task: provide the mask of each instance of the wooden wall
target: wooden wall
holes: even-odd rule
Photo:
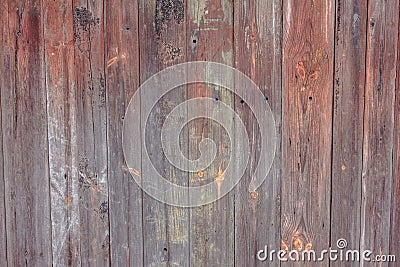
[[[0,148],[0,266],[278,266],[280,262],[259,262],[255,254],[266,245],[271,249],[314,249],[318,251],[335,245],[338,238],[345,238],[352,249],[368,249],[376,253],[400,255],[400,82],[399,1],[354,0],[58,0],[3,0],[0,4],[0,97],[1,101]],[[235,189],[217,202],[196,208],[182,208],[166,205],[143,193],[134,181],[124,160],[121,138],[126,107],[138,87],[153,74],[175,64],[195,60],[215,61],[235,67],[250,77],[258,85],[268,101],[275,117],[278,139],[275,159],[266,183],[252,195],[247,190],[251,175],[251,166]],[[241,99],[219,87],[197,84],[192,84],[173,91],[157,107],[158,113],[165,113],[189,97],[208,96],[224,102],[240,115],[249,133],[254,161],[260,152],[256,121],[250,109]],[[201,119],[195,121],[184,130],[182,147],[192,156],[198,155],[197,145],[204,136],[218,140],[221,148],[229,145],[219,126]],[[182,178],[183,184],[195,186],[203,183],[202,175],[195,173]],[[220,148],[221,157],[206,170],[215,176],[227,159]],[[160,147],[159,132],[154,130],[148,137],[155,152]],[[163,156],[156,153],[153,158],[161,167],[169,164]],[[150,118],[150,126],[157,128],[161,119],[154,113]],[[331,262],[331,266],[358,266],[359,263]],[[366,266],[397,266],[396,263],[367,263]],[[161,171],[177,179],[174,171],[165,166]],[[306,265],[329,266],[328,261]]]

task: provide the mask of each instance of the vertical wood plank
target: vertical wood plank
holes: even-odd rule
[[[367,44],[365,101],[363,159],[362,186],[361,229],[360,250],[369,249],[375,254],[388,254],[389,250],[391,207],[391,198],[393,187],[393,156],[395,107],[394,109],[397,58],[398,48],[398,19],[399,5],[398,1],[385,2],[377,1],[368,1],[368,21]],[[382,266],[387,266],[387,263],[378,263]]]
[[[82,1],[73,1],[75,58],[74,59],[76,91],[76,108],[79,115],[77,122],[78,167],[79,181],[80,225],[80,237],[82,265],[94,265],[105,266],[109,265],[109,249],[108,190],[107,149],[106,126],[107,122],[106,111],[106,101],[104,73],[104,24],[103,1]]]
[[[140,75],[141,83],[166,67],[183,62],[186,58],[185,51],[185,11],[184,0],[141,0],[139,17],[140,31]],[[144,266],[189,266],[188,209],[171,206],[160,202],[144,193],[143,198],[143,216]],[[187,186],[187,173],[174,168],[162,152],[163,148],[161,142],[161,127],[167,115],[175,107],[186,99],[186,87],[182,86],[172,91],[158,101],[153,111],[146,122],[142,121],[142,127],[146,127],[146,136],[142,143],[142,153],[146,153],[146,147],[152,162],[162,176],[174,183]],[[145,161],[142,165],[142,177],[146,180],[150,168]],[[182,133],[183,142],[182,147],[183,151],[187,146],[186,134]],[[149,100],[142,94],[141,99],[142,103]],[[172,197],[177,197],[172,191]]]
[[[0,78],[0,145],[0,174],[2,178],[0,186],[0,215],[2,219],[0,230],[0,262],[3,262],[5,266],[8,266],[7,259],[7,242],[6,221],[7,223],[6,214],[6,200],[7,202],[5,187],[6,179],[4,171],[3,140],[2,105],[1,94],[2,88],[7,88],[7,86],[10,86],[10,81],[6,79],[6,75],[4,75],[6,70],[3,66],[7,66],[6,63],[10,61],[10,48],[8,44],[9,40],[8,35],[8,3],[7,2],[0,4],[1,29],[0,42],[0,48],[2,52],[0,56],[0,74],[2,78]]]
[[[138,35],[139,31],[138,16],[138,2],[134,0],[113,1],[105,1],[106,7],[106,38],[106,61],[107,125],[108,163],[110,211],[110,232],[111,264],[117,266],[143,266],[142,192],[133,180],[126,166],[123,154],[122,143],[122,129],[126,106],[136,90],[139,86],[139,48]]]
[[[79,227],[80,223],[79,214],[78,177],[78,160],[76,140],[77,136],[76,129],[76,88],[74,84],[74,61],[72,0],[65,0],[61,3],[48,0],[44,0],[43,9],[45,49],[46,77],[47,103],[48,132],[51,199],[52,239],[53,262],[54,266],[79,266],[81,262],[80,255],[80,240]]]
[[[2,5],[2,37],[1,70],[2,76],[1,93],[5,190],[6,202],[7,250],[8,266],[48,266],[52,264],[51,245],[51,238],[48,157],[45,78],[43,57],[44,53],[43,38],[42,1],[5,1]]]
[[[227,0],[193,1],[187,1],[187,52],[189,61],[203,60],[217,62],[232,66],[234,65],[233,22],[233,2]],[[231,192],[216,202],[191,209],[190,214],[190,265],[195,266],[234,266],[234,194]],[[206,184],[218,179],[226,180],[231,178],[222,175],[230,159],[234,165],[234,157],[230,158],[230,146],[234,145],[228,137],[224,129],[219,125],[207,119],[197,119],[188,125],[189,129],[189,157],[195,159],[200,156],[198,148],[199,143],[205,138],[211,138],[217,146],[218,152],[214,161],[209,167],[198,173],[191,173],[189,177],[190,186],[198,186]],[[203,97],[210,97],[227,105],[234,108],[234,95],[224,88],[207,84],[193,84],[188,86],[188,98]],[[215,107],[206,106],[202,108],[215,112]],[[234,127],[234,125],[225,125],[225,127]],[[188,109],[198,108],[189,106]],[[228,118],[232,114],[225,114]],[[233,79],[233,76],[225,79]]]
[[[334,97],[333,149],[332,174],[331,227],[331,234],[332,246],[341,238],[347,239],[349,249],[359,249],[360,233],[361,178],[362,168],[362,153],[364,102],[365,68],[367,5],[365,1],[346,1],[338,0],[336,7],[335,50]],[[332,265],[350,266],[354,263],[336,263]]]
[[[273,182],[264,183],[253,195],[249,194],[248,189],[251,179],[250,169],[248,168],[244,177],[238,185],[235,195],[235,266],[255,266],[260,263],[256,256],[258,250],[263,249],[267,246],[271,249],[280,249],[280,202],[281,160],[281,116],[282,112],[281,73],[282,56],[281,52],[282,20],[282,6],[281,1],[248,0],[235,2],[235,67],[250,77],[260,88],[271,106],[276,124],[277,138],[275,162],[267,178]],[[257,133],[257,123],[248,106],[237,96],[235,102],[235,110],[241,115],[253,144],[252,161],[257,162],[259,158],[253,158],[260,153],[260,139]],[[259,162],[261,169],[263,163]]]
[[[6,200],[5,191],[5,185],[4,166],[3,161],[4,163],[3,150],[3,144],[2,140],[3,134],[2,130],[1,121],[0,122],[0,134],[1,132],[0,141],[1,141],[0,146],[0,174],[2,178],[2,180],[0,186],[0,213],[2,220],[0,228],[0,262],[2,262],[5,266],[9,266],[7,264],[7,241],[6,236],[7,238],[6,229],[6,213],[5,204]],[[1,90],[0,92],[0,104],[1,102]],[[1,117],[1,108],[0,110],[0,119]],[[4,86],[0,85],[0,89]],[[2,39],[2,43],[3,45],[3,41]]]
[[[315,1],[294,1],[290,0],[284,2],[283,86],[284,101],[283,108],[284,119],[283,126],[283,153],[282,210],[282,249],[295,249],[299,250],[310,249],[322,250],[329,247],[331,155],[332,127],[333,63],[334,8],[335,4],[333,0]]]
[[[394,126],[394,130],[393,163],[393,184],[391,210],[391,218],[390,239],[389,250],[390,254],[396,255],[396,260],[399,261],[398,258],[400,254],[400,246],[398,245],[400,238],[400,231],[398,231],[398,227],[400,224],[400,52],[400,31],[398,31],[397,50],[397,67],[396,80],[395,99],[394,116],[395,114]],[[399,5],[398,22],[398,30],[400,27],[400,7]],[[396,266],[395,262],[389,264],[389,266]]]
[[[110,232],[111,266],[143,266],[142,211],[142,192],[133,180],[126,166],[123,154],[122,141],[122,129],[126,106],[139,85],[139,50],[138,35],[139,31],[138,16],[138,2],[134,0],[119,1],[115,0],[104,1],[106,12],[105,26],[106,35],[105,40],[107,65],[106,66],[107,127],[108,163],[110,215]]]
[[[8,266],[7,259],[7,251],[6,214],[6,198],[5,185],[6,179],[4,175],[4,167],[3,144],[2,115],[2,110],[1,106],[2,100],[1,94],[2,88],[6,88],[10,85],[10,81],[5,77],[0,78],[0,175],[1,179],[0,190],[0,215],[1,219],[0,228],[0,262],[4,263],[5,266]],[[10,49],[8,42],[10,41],[8,33],[8,27],[9,29],[8,20],[8,2],[4,2],[0,4],[0,23],[1,27],[0,38],[0,49],[2,52],[0,55],[0,73],[3,74],[5,70],[4,67],[7,62],[10,58],[11,54],[9,49]]]

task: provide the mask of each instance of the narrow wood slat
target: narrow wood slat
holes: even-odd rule
[[[48,266],[52,264],[51,245],[51,228],[50,213],[47,130],[46,109],[46,90],[45,85],[43,33],[42,1],[4,1],[1,8],[2,26],[2,47],[0,71],[1,75],[1,95],[4,167],[7,241],[7,254],[8,266]]]
[[[374,254],[389,254],[390,234],[390,221],[393,207],[391,201],[393,186],[394,177],[393,160],[395,105],[396,62],[398,50],[398,27],[399,5],[398,1],[383,2],[379,1],[369,1],[368,12],[368,20],[366,70],[365,103],[363,157],[362,190],[360,250],[370,249]],[[386,262],[379,266],[387,266]]]
[[[140,36],[140,78],[142,83],[155,74],[169,66],[183,62],[186,58],[185,51],[185,11],[184,1],[180,0],[171,1],[167,0],[140,0],[139,22],[141,26],[139,30]],[[144,193],[143,198],[143,232],[144,266],[189,266],[188,209],[167,205]],[[142,118],[140,127],[146,127],[146,135],[142,141],[142,158],[147,153],[158,172],[169,181],[187,187],[187,173],[179,170],[171,165],[164,153],[169,150],[170,145],[167,141],[164,151],[161,141],[161,128],[166,117],[174,107],[186,100],[186,87],[182,86],[175,89],[156,103],[149,103],[148,93],[152,94],[157,93],[158,88],[154,88],[152,92],[142,92],[141,99],[142,105],[156,104],[148,119]],[[142,178],[148,182],[151,167],[149,162],[142,161]],[[181,133],[183,151],[187,146],[187,133]],[[179,196],[173,192],[160,188],[176,200]],[[158,188],[160,184],[152,184]]]
[[[109,179],[110,227],[111,266],[143,266],[142,211],[142,193],[139,187],[133,180],[127,168],[123,154],[122,139],[123,122],[126,108],[133,94],[139,86],[139,50],[138,35],[139,31],[138,16],[138,1],[121,1],[112,0],[104,2],[106,15],[105,24],[106,67],[107,119],[108,172]],[[140,143],[140,137],[136,137]]]
[[[331,236],[332,246],[336,245],[337,240],[343,238],[347,240],[349,249],[359,249],[360,233],[361,178],[362,168],[362,147],[364,103],[365,68],[367,5],[365,1],[340,1],[336,4],[335,50],[334,97],[333,149],[331,220]],[[352,266],[352,262],[335,262],[331,264],[339,266]]]
[[[2,179],[0,186],[0,216],[2,219],[0,230],[0,262],[3,262],[4,265],[7,266],[7,246],[6,219],[6,212],[5,205],[6,207],[5,201],[6,203],[5,186],[4,165],[3,148],[3,144],[2,140],[3,136],[2,128],[2,124],[0,122],[0,134],[1,132],[0,141],[1,141],[0,146],[0,175]],[[3,81],[1,81],[0,89],[4,86]],[[1,39],[1,45],[0,47],[3,47],[4,42]],[[1,90],[0,92],[0,104],[1,102]],[[2,113],[0,108],[0,119],[1,117],[1,113]]]
[[[393,159],[393,184],[391,206],[391,221],[390,236],[389,253],[396,256],[396,260],[399,261],[400,249],[399,243],[400,237],[400,231],[398,231],[398,226],[400,223],[400,52],[400,31],[398,31],[397,49],[397,66],[396,79],[395,100],[394,113],[395,117],[394,122],[394,132]],[[398,28],[400,28],[400,8],[399,6],[398,21]],[[396,266],[396,262],[393,262],[388,265],[391,266]]]
[[[235,266],[255,266],[260,263],[256,256],[258,251],[267,247],[271,250],[280,248],[280,202],[281,160],[281,133],[282,119],[281,66],[282,6],[281,1],[248,0],[235,2],[235,67],[250,77],[259,87],[264,94],[273,111],[276,124],[277,139],[275,161],[265,182],[252,196],[248,191],[252,176],[250,172],[254,170],[257,161],[260,168],[266,168],[265,163],[258,162],[260,153],[260,135],[258,131],[258,124],[247,104],[237,96],[235,100],[235,110],[239,113],[246,126],[253,147],[252,156],[252,168],[248,168],[244,177],[238,185],[235,195]]]
[[[106,115],[106,100],[104,76],[104,30],[103,2],[81,1],[74,1],[73,11],[74,19],[74,42],[75,52],[74,65],[76,72],[74,79],[76,86],[76,108],[79,115],[77,123],[78,165],[79,184],[80,228],[80,235],[82,266],[92,265],[107,266],[109,262],[108,180],[107,162]]]
[[[77,139],[76,126],[77,115],[76,106],[76,88],[74,84],[74,61],[72,0],[65,0],[61,3],[48,0],[44,0],[43,9],[45,49],[47,104],[49,155],[51,198],[52,239],[53,259],[53,265],[58,266],[79,266],[81,262],[80,254],[79,213],[78,179],[77,159],[78,161],[76,137]]]
[[[6,213],[6,201],[7,201],[5,189],[5,185],[6,179],[4,175],[3,137],[2,122],[2,109],[0,108],[0,151],[0,176],[2,177],[0,187],[0,216],[2,219],[0,230],[0,262],[3,262],[6,267],[7,265],[7,250]],[[0,18],[1,25],[0,40],[0,48],[2,52],[0,55],[0,73],[3,74],[5,70],[4,66],[10,62],[11,51],[9,45],[10,38],[9,40],[8,9],[8,2],[4,2],[0,4]],[[1,88],[6,88],[10,86],[10,80],[5,77],[0,79],[0,103],[2,103]]]
[[[187,1],[187,45],[188,61],[202,60],[223,63],[230,66],[234,66],[233,21],[233,2],[227,0]],[[190,209],[190,266],[234,266],[234,195],[233,191],[214,203]],[[218,152],[215,159],[209,167],[197,173],[191,173],[189,178],[190,186],[199,186],[222,179],[221,186],[232,178],[221,176],[229,161],[234,164],[234,157],[228,158],[232,155],[230,147],[234,145],[224,129],[219,125],[208,119],[197,119],[189,124],[189,157],[195,159],[199,157],[199,143],[206,138],[212,139],[216,145]],[[217,102],[222,102],[234,109],[234,95],[224,88],[208,84],[193,84],[188,86],[188,98],[203,97],[213,98]],[[214,106],[206,106],[202,107],[198,105],[188,106],[188,112],[194,109],[200,109],[209,110],[211,115],[217,111],[218,103]],[[225,126],[228,131],[233,131],[234,124]],[[229,119],[233,114],[224,114]],[[222,77],[226,79],[233,79],[233,77]],[[213,73],[207,73],[210,77]]]
[[[295,249],[302,250],[311,248],[321,250],[329,247],[330,215],[331,151],[332,130],[333,60],[334,14],[335,2],[331,0],[317,1],[289,1],[284,2],[283,87],[284,100],[283,109],[284,118],[283,127],[283,155],[284,159],[283,168],[282,193],[282,249]],[[315,263],[316,267],[323,263]],[[328,265],[326,260],[323,266]]]

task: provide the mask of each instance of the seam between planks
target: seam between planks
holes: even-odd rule
[[[336,57],[337,49],[336,51],[337,25],[337,17],[338,13],[337,10],[338,0],[334,0],[334,13],[333,20],[334,18],[333,49],[333,60],[332,65],[333,63],[332,74],[332,89],[333,93],[332,100],[332,105],[331,110],[332,108],[331,129],[331,159],[330,166],[331,164],[330,177],[330,192],[329,209],[330,207],[329,214],[329,239],[328,243],[330,247],[332,244],[332,211],[333,189],[333,182],[334,176],[333,178],[334,166],[334,145],[335,137],[334,133],[335,121],[335,98],[334,93],[335,89],[336,67]],[[328,266],[331,266],[331,262],[328,260]]]
[[[46,92],[46,101],[45,105],[46,115],[46,133],[47,139],[46,137],[47,147],[47,169],[46,169],[48,176],[48,188],[49,210],[49,216],[50,224],[49,222],[50,232],[50,258],[51,266],[54,266],[53,257],[53,236],[52,213],[51,190],[51,186],[50,163],[50,146],[49,125],[48,106],[49,98],[47,84],[47,79],[46,56],[46,48],[45,37],[44,8],[43,9],[44,4],[41,0],[41,13],[42,35],[43,52],[42,57],[43,63],[44,84]]]
[[[360,213],[360,222],[359,237],[360,235],[359,242],[359,249],[361,250],[364,237],[363,232],[365,228],[363,224],[364,219],[363,214],[363,185],[364,168],[365,166],[364,157],[365,127],[365,122],[366,106],[367,104],[365,100],[366,93],[367,87],[367,66],[368,46],[369,42],[368,40],[369,26],[368,20],[369,22],[369,6],[370,0],[366,0],[366,18],[365,29],[366,33],[365,38],[365,51],[364,62],[365,66],[364,71],[364,90],[363,101],[364,99],[363,108],[362,133],[361,157],[362,157],[361,164],[361,168],[360,191],[360,209],[359,207]]]
[[[107,196],[108,206],[111,207],[110,200],[111,200],[110,195],[110,186],[109,163],[109,145],[108,147],[109,139],[109,132],[108,121],[109,115],[108,111],[109,107],[108,100],[109,102],[109,97],[107,91],[108,88],[107,83],[107,57],[107,37],[106,24],[107,20],[106,11],[106,1],[102,1],[103,27],[103,31],[104,35],[103,40],[103,65],[104,79],[105,97],[106,105],[105,120],[106,124],[105,131],[106,155],[107,169],[107,192],[108,192]],[[108,243],[109,247],[108,252],[108,262],[110,267],[112,266],[111,247],[111,217],[110,208],[107,211],[108,219],[107,217],[108,229]]]
[[[136,0],[137,16],[137,26],[136,37],[138,41],[137,43],[138,51],[138,58],[137,62],[138,66],[138,76],[137,74],[138,82],[138,86],[140,87],[142,82],[141,75],[142,66],[141,65],[141,44],[140,39],[142,26],[141,28],[140,25],[141,11],[140,6],[140,0]],[[144,198],[143,181],[144,180],[140,179],[141,183],[139,191],[140,191],[141,203],[141,215],[142,233],[141,231],[142,239],[142,264],[146,263],[145,262],[145,231],[144,227],[145,223],[144,214]],[[141,92],[139,92],[140,106],[139,111],[139,115],[141,119],[142,116],[141,112],[142,108],[142,101]],[[143,140],[142,130],[140,130],[140,136],[141,144],[146,144]],[[143,165],[141,159],[140,167],[143,174]],[[139,129],[142,129],[142,119],[139,120],[140,125]],[[142,145],[140,145],[140,155],[142,156],[143,151],[142,150]],[[130,265],[130,261],[128,264]],[[130,175],[130,173],[127,174]]]

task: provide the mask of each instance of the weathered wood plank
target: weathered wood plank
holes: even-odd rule
[[[393,179],[391,207],[391,221],[390,236],[389,253],[395,255],[397,262],[399,261],[400,249],[399,243],[400,237],[400,231],[398,231],[398,227],[400,224],[400,52],[400,30],[398,32],[397,48],[398,46],[397,59],[397,69],[396,80],[395,99],[394,116],[395,114],[394,125],[394,133],[393,160]],[[400,6],[399,11],[398,24],[398,28],[400,28]],[[389,266],[396,266],[396,262],[394,262],[389,264]]]
[[[393,187],[393,175],[394,111],[396,73],[398,46],[398,27],[399,5],[398,1],[383,2],[379,1],[368,1],[368,21],[366,67],[365,105],[364,126],[363,159],[362,186],[361,229],[360,250],[369,249],[375,254],[389,254],[391,209],[391,198]],[[387,266],[387,263],[373,263],[380,266]]]
[[[336,7],[335,50],[334,98],[333,144],[331,218],[331,239],[333,247],[339,238],[343,238],[347,240],[350,249],[359,249],[360,231],[361,182],[362,164],[362,147],[364,104],[365,69],[367,5],[365,1],[344,1],[338,0]],[[352,266],[353,263],[333,262],[332,265],[345,266]]]
[[[138,34],[139,30],[138,19],[138,1],[128,1],[106,0],[105,4],[106,16],[105,22],[106,27],[105,46],[107,64],[106,71],[107,133],[108,157],[109,197],[111,266],[143,266],[142,211],[142,192],[138,186],[133,180],[127,168],[123,154],[122,141],[122,129],[126,107],[131,97],[139,86],[139,51]]]
[[[0,144],[0,174],[2,178],[2,180],[0,186],[0,216],[2,219],[2,221],[0,225],[0,262],[2,262],[6,267],[7,265],[7,247],[6,220],[6,213],[5,204],[6,200],[5,189],[5,184],[4,167],[3,160],[4,162],[3,153],[3,144],[2,139],[3,135],[1,123],[0,124],[0,131],[1,135],[0,139],[1,143]],[[1,102],[1,90],[0,92],[0,104]],[[0,110],[0,119],[1,117],[1,108]],[[2,85],[0,85],[1,89]]]
[[[10,80],[4,79],[6,78],[1,78],[0,81],[0,175],[1,179],[0,184],[0,215],[1,219],[0,228],[0,262],[4,263],[6,267],[8,266],[7,259],[7,247],[6,218],[6,201],[7,201],[5,189],[5,184],[6,180],[4,174],[3,142],[2,119],[2,111],[1,107],[2,99],[1,94],[2,88],[7,88],[10,84]],[[8,44],[9,40],[10,41],[8,33],[8,6],[7,2],[2,2],[0,5],[0,23],[1,27],[0,38],[0,49],[2,52],[0,55],[0,73],[3,74],[5,70],[4,67],[7,61],[11,55]]]
[[[318,250],[326,249],[329,245],[331,160],[332,120],[333,64],[334,10],[335,4],[333,0],[315,1],[296,1],[288,0],[284,5],[283,84],[283,112],[284,116],[283,129],[283,155],[284,159],[283,168],[282,195],[282,249],[293,249],[302,250],[312,248]],[[321,262],[315,266],[321,266]]]
[[[10,85],[10,81],[4,78],[1,78],[0,81],[0,142],[0,176],[2,177],[0,187],[0,215],[2,219],[0,230],[0,262],[3,262],[5,266],[8,266],[7,261],[7,250],[6,213],[6,201],[7,201],[5,189],[5,185],[6,179],[4,175],[4,168],[3,145],[2,108],[1,92],[3,87],[6,88]],[[0,56],[0,65],[3,67],[0,67],[0,76],[5,78],[5,71],[8,71],[2,66],[7,66],[6,63],[8,61],[11,54],[7,43],[9,41],[8,36],[8,5],[6,2],[0,4],[1,29],[0,40],[0,50],[3,52]]]
[[[109,260],[108,181],[107,161],[106,116],[106,99],[104,77],[104,24],[103,1],[73,1],[74,29],[74,38],[75,56],[74,60],[75,74],[74,81],[76,85],[76,108],[78,116],[77,121],[77,134],[78,158],[79,192],[80,242],[81,246],[80,250],[83,266],[95,265],[108,266]]]
[[[141,0],[139,17],[140,31],[140,78],[142,83],[151,76],[169,66],[185,61],[186,57],[185,52],[185,10],[184,1],[180,0]],[[143,199],[143,214],[144,266],[189,266],[188,209],[175,207],[160,202],[145,193]],[[186,99],[186,87],[182,86],[169,93],[164,97],[160,99],[154,108],[147,121],[142,120],[142,127],[146,127],[146,136],[142,143],[142,155],[148,151],[151,161],[161,175],[171,182],[187,186],[188,174],[172,166],[164,154],[169,148],[169,143],[164,144],[167,150],[163,150],[161,139],[161,129],[166,117],[175,107]],[[142,178],[146,179],[149,174],[150,167],[147,162],[142,162]],[[183,151],[187,146],[187,134],[181,133]],[[141,96],[141,103],[149,104],[145,92]],[[175,192],[165,191],[174,198],[178,197]],[[157,183],[153,186],[160,187]]]
[[[394,109],[394,113],[395,117],[394,121],[393,142],[393,179],[392,202],[392,206],[390,228],[390,236],[389,253],[395,255],[396,255],[396,260],[399,261],[400,249],[399,243],[400,237],[399,227],[400,223],[400,51],[400,31],[398,31],[399,35],[397,41],[397,67],[396,82],[395,97],[396,99]],[[399,24],[398,28],[400,28],[400,6],[399,9]],[[396,266],[395,262],[389,264],[389,266]]]
[[[260,154],[260,136],[257,132],[258,123],[251,114],[252,112],[243,100],[238,97],[235,98],[235,109],[240,115],[245,124],[253,145],[252,158],[252,168],[247,170],[245,176],[238,185],[235,195],[235,266],[255,266],[260,263],[256,256],[258,251],[266,246],[270,249],[280,249],[280,208],[281,154],[281,122],[282,118],[281,67],[282,60],[281,47],[282,25],[282,6],[281,1],[248,0],[235,2],[235,67],[250,77],[259,87],[265,95],[272,109],[276,124],[277,138],[275,162],[267,178],[272,181],[264,184],[251,196],[248,189],[252,177],[250,171],[254,171],[254,167],[259,159],[255,157]],[[259,162],[261,168],[265,168],[265,163]]]
[[[46,91],[45,86],[43,33],[42,8],[42,1],[3,1],[1,10],[2,24],[2,47],[0,71],[1,75],[1,94],[5,188],[6,204],[7,256],[8,266],[48,266],[52,265],[51,240],[50,204],[48,161],[47,127],[46,114]]]
[[[72,0],[64,0],[61,5],[57,2],[45,0],[43,5],[46,75],[47,109],[49,153],[51,208],[53,265],[58,266],[79,266],[81,262],[80,255],[79,213],[77,155],[76,132],[76,122],[77,118],[75,93],[76,89],[74,82],[74,68],[70,67],[74,65],[73,31]]]
[[[234,62],[233,37],[233,2],[226,0],[213,0],[187,1],[187,52],[189,61],[201,60],[218,62],[233,66]],[[234,196],[233,192],[213,203],[191,209],[190,214],[190,266],[234,266]],[[190,186],[198,186],[220,180],[222,187],[225,179],[232,179],[223,175],[229,161],[234,165],[234,157],[230,158],[233,144],[222,127],[209,119],[197,119],[188,125],[189,129],[189,157],[193,159],[199,158],[199,143],[206,138],[212,139],[216,145],[218,153],[210,166],[199,172],[190,174]],[[188,98],[201,97],[211,97],[217,102],[222,102],[234,109],[234,95],[225,89],[214,85],[204,84],[193,84],[188,86]],[[206,110],[210,110],[210,114],[215,113],[219,104],[211,106],[188,106],[188,110],[201,108]],[[228,131],[233,131],[234,124],[225,126]],[[233,114],[223,114],[228,118]],[[212,72],[206,75],[212,76]],[[233,79],[233,76],[225,79]]]

